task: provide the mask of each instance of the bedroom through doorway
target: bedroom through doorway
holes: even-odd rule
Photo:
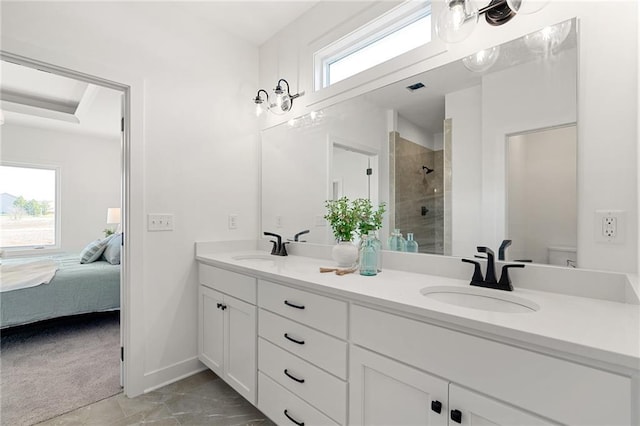
[[[2,52],[1,60],[0,159],[0,255],[3,278],[0,290],[0,330],[2,358],[0,373],[2,425],[31,425],[122,392],[125,371],[122,356],[124,330],[125,272],[124,233],[126,218],[127,134],[125,130],[129,95],[126,86]]]

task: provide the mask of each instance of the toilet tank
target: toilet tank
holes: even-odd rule
[[[551,246],[547,248],[548,256],[548,264],[552,265],[576,267],[577,265],[577,260],[576,247],[564,246]]]

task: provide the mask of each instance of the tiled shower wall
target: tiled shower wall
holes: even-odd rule
[[[394,228],[399,228],[405,238],[409,232],[413,233],[421,253],[444,254],[444,150],[434,151],[403,138],[398,132],[391,132],[390,141],[391,176],[394,181],[390,186],[394,189],[391,201],[394,205],[394,214],[390,219],[395,223]],[[427,176],[423,165],[435,170]]]

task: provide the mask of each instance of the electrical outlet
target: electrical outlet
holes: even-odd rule
[[[318,227],[325,227],[327,222],[326,221],[322,215],[316,215],[315,218],[315,226]]]
[[[626,212],[621,210],[597,210],[595,213],[594,229],[596,242],[609,243],[623,243],[626,221]]]
[[[238,227],[238,215],[236,214],[229,214],[228,219],[228,227],[230,230],[237,229]]]
[[[174,231],[174,214],[148,214],[148,231]]]
[[[602,226],[603,228],[603,233],[606,238],[616,239],[617,234],[617,220],[615,216],[606,216],[603,220]]]
[[[277,215],[276,217],[275,215],[275,224],[276,228],[282,228],[283,226],[283,218],[281,215]]]

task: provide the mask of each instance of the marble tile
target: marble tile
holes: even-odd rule
[[[132,398],[120,394],[55,418],[40,424],[40,426],[134,426],[151,425],[155,426],[194,425],[222,425],[227,426],[240,425],[273,426],[274,424],[263,414],[212,372],[204,371],[154,391]]]

